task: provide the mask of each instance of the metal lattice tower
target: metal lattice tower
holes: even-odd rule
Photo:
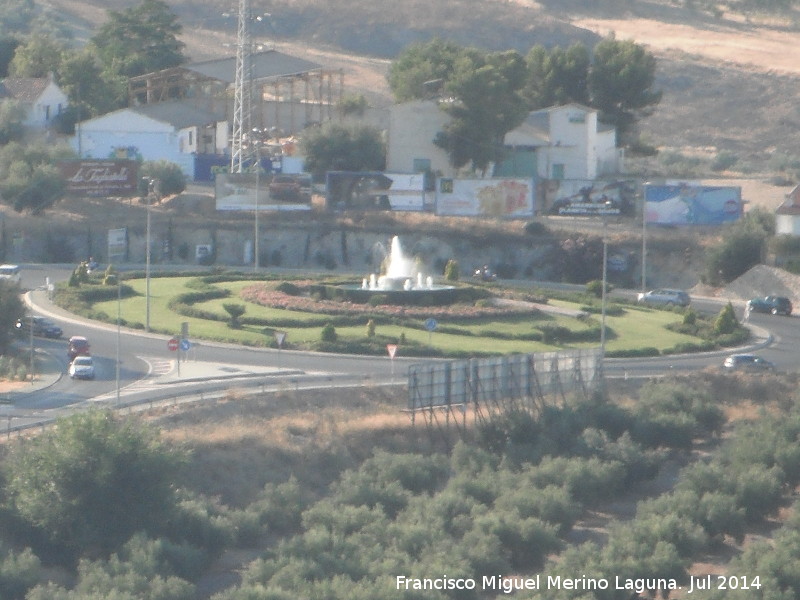
[[[253,145],[248,139],[252,126],[253,85],[252,54],[252,43],[250,31],[250,25],[252,18],[250,0],[239,0],[238,28],[235,82],[233,123],[231,146],[231,173],[240,173],[245,172],[255,159]]]

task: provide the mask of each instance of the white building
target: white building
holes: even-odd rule
[[[165,160],[178,164],[189,178],[194,174],[194,154],[222,154],[229,150],[228,123],[223,117],[185,102],[173,101],[125,108],[79,123],[71,144],[82,158],[134,158],[148,161]]]
[[[510,152],[506,162],[502,166],[503,176],[536,176],[542,179],[592,180],[602,176],[619,173],[622,166],[622,151],[616,147],[616,129],[599,122],[597,110],[578,104],[569,104],[531,112],[522,124],[505,135],[504,143]],[[387,172],[416,172],[428,170],[450,178],[456,175],[446,152],[433,143],[436,134],[442,130],[449,117],[434,100],[419,100],[392,106],[390,110],[387,150]],[[508,165],[517,162],[517,168]]]
[[[522,124],[505,135],[504,145],[514,149],[530,149],[536,154],[536,174],[542,179],[565,180],[592,180],[602,176],[620,173],[622,165],[622,151],[616,147],[616,131],[614,127],[602,124],[598,119],[598,111],[582,105],[574,103],[531,112]]]
[[[456,173],[450,163],[447,153],[432,142],[436,135],[441,130],[450,118],[439,106],[438,102],[430,100],[417,100],[405,103],[393,105],[389,110],[386,171],[396,173],[411,173],[428,171],[452,178]]]
[[[10,77],[3,79],[0,83],[0,101],[10,100],[18,102],[26,111],[26,117],[23,123],[26,128],[34,130],[46,130],[52,125],[53,121],[68,105],[68,98],[51,77],[45,78],[16,78]]]
[[[785,201],[780,205],[776,211],[776,234],[780,235],[784,235],[800,236],[800,186],[796,186],[786,197]]]

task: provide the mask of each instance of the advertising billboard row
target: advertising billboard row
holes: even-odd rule
[[[702,186],[704,185],[680,184],[657,185],[645,184],[644,190],[645,223],[657,225],[717,225],[738,220],[742,215],[741,187]]]

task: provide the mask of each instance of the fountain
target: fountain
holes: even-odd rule
[[[355,301],[368,301],[371,296],[378,294],[386,295],[390,303],[405,304],[429,303],[434,304],[446,304],[454,301],[454,286],[435,284],[432,276],[423,273],[419,271],[413,259],[405,255],[399,236],[394,236],[391,240],[390,249],[386,257],[386,272],[382,276],[372,273],[362,279],[360,287],[349,285],[337,286],[341,289],[357,291],[347,295]]]

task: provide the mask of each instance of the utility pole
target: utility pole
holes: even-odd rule
[[[231,147],[231,173],[244,173],[252,161],[253,145],[248,139],[252,129],[253,72],[252,65],[252,41],[250,31],[250,24],[252,17],[250,0],[239,0],[238,28],[234,99],[234,108]]]

